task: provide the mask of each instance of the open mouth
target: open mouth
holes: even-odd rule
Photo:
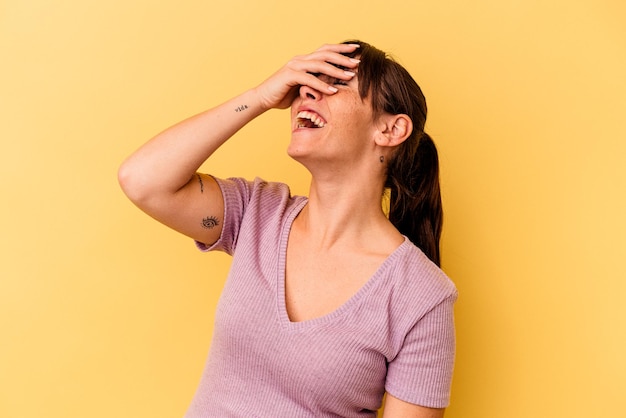
[[[307,111],[300,111],[297,115],[297,128],[321,128],[325,126],[326,121],[322,119],[319,115],[313,112]]]

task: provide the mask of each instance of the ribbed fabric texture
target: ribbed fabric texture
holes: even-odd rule
[[[385,390],[401,400],[429,407],[446,407],[449,402],[455,343],[453,316],[453,306],[457,293],[453,283],[408,239],[392,253],[369,280],[353,297],[332,313],[309,321],[290,322],[285,306],[284,277],[287,240],[291,223],[306,203],[305,197],[292,197],[286,184],[238,179],[218,180],[225,200],[225,217],[221,239],[210,248],[198,242],[201,250],[222,250],[234,256],[230,273],[217,308],[213,340],[208,360],[195,396],[185,418],[214,417],[375,417]]]

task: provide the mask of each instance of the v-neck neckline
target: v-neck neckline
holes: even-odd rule
[[[379,280],[377,280],[389,267],[402,252],[409,242],[407,237],[404,237],[404,241],[386,257],[373,274],[368,279],[353,295],[340,305],[329,313],[309,319],[301,321],[292,321],[289,316],[286,303],[286,265],[287,249],[291,230],[295,219],[305,207],[308,201],[307,197],[303,197],[301,201],[294,205],[285,218],[280,232],[278,262],[276,278],[277,282],[276,291],[277,308],[279,320],[283,327],[294,331],[307,329],[325,324],[342,315],[349,310],[361,300]]]

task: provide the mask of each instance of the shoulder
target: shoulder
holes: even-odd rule
[[[287,184],[279,182],[270,182],[258,177],[253,180],[248,180],[244,178],[234,177],[224,179],[216,178],[216,180],[221,189],[225,199],[241,199],[247,203],[251,200],[262,201],[269,200],[267,201],[286,200],[294,198],[291,194],[290,188]]]
[[[443,302],[452,304],[456,301],[458,294],[455,284],[440,267],[435,264],[416,246],[409,240],[405,238],[405,241],[396,253],[389,268],[389,276],[391,280],[394,303],[401,310],[405,308],[414,312],[419,310],[421,316]]]
[[[456,288],[453,282],[441,268],[434,263],[424,254],[422,250],[406,238],[398,261],[395,266],[399,273],[408,281],[422,285],[432,286],[434,290],[450,293],[456,293]]]

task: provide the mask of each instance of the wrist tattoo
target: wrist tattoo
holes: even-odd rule
[[[196,174],[200,185],[201,194],[204,191],[203,182],[200,174]]]
[[[242,105],[238,106],[235,110],[235,112],[240,112],[244,110],[248,109],[248,106],[244,104],[245,105]]]
[[[202,219],[202,227],[207,229],[211,229],[219,225],[219,223],[218,219],[214,216],[210,216]]]

